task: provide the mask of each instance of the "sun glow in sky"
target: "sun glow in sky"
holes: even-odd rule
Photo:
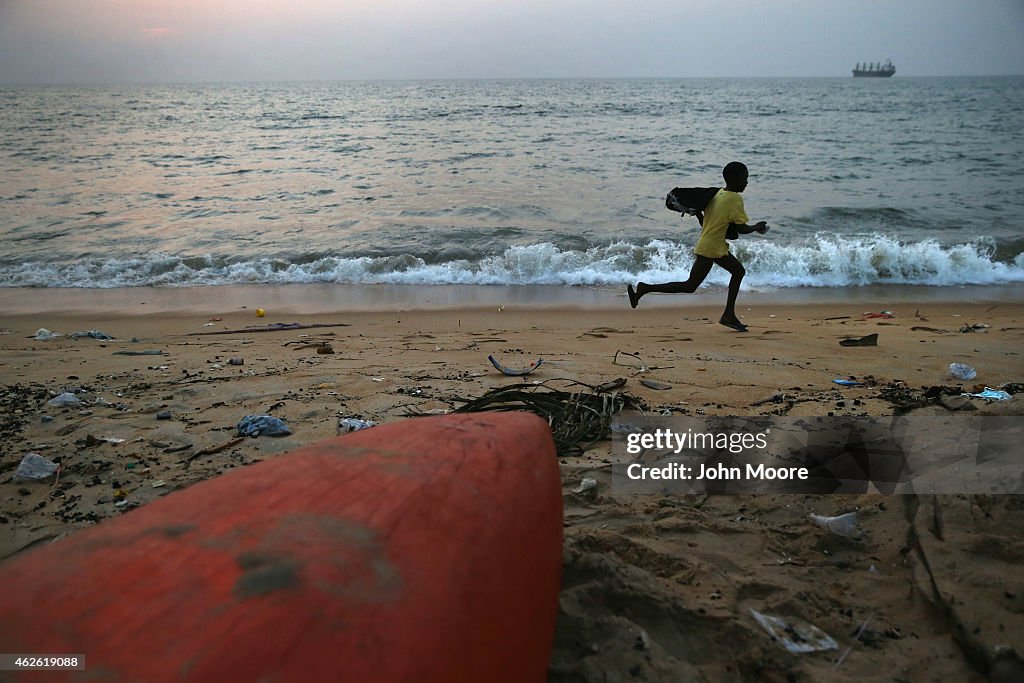
[[[893,59],[900,75],[1024,74],[1024,1],[1015,0],[736,0],[726,3],[690,0],[293,0],[0,0],[0,83],[241,81],[411,78],[723,76],[848,76],[855,62]]]

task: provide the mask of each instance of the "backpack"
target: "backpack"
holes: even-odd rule
[[[698,211],[702,213],[710,201],[716,195],[720,188],[716,187],[695,187],[681,188],[677,187],[666,195],[666,209],[684,214],[697,215]]]
[[[703,212],[712,199],[717,195],[720,187],[688,187],[684,188],[676,187],[666,195],[666,206],[668,210],[681,213],[684,218],[688,214],[698,217],[699,223],[703,224]],[[739,235],[735,227],[731,225],[727,228],[726,239],[731,240],[738,239]]]

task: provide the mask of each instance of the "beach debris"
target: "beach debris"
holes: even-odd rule
[[[240,357],[233,357],[228,359],[227,364],[234,366],[239,366],[244,365],[244,359]]]
[[[572,380],[560,379],[533,384],[518,384],[495,388],[474,399],[455,399],[465,404],[451,412],[460,413],[495,411],[527,411],[538,415],[547,421],[559,456],[578,455],[608,436],[613,417],[625,407],[632,407],[642,409],[646,407],[642,401],[624,392],[617,392],[598,394],[593,386]],[[550,387],[547,382],[568,382],[568,387],[582,387],[587,390],[569,391]]]
[[[140,356],[160,356],[169,355],[169,353],[155,349],[147,349],[149,350],[137,351],[129,351],[127,350],[116,351],[111,355]]]
[[[630,363],[620,363],[618,359],[620,355],[634,358],[640,362],[639,368],[639,372],[644,372],[649,369],[641,357],[637,354],[629,353],[621,350],[617,350],[613,357],[613,364],[620,365],[624,365],[630,367],[638,367]]]
[[[975,393],[964,393],[963,396],[974,398],[980,398],[989,401],[1001,401],[1010,400],[1011,396],[1008,392],[991,388],[986,386],[983,391]]]
[[[265,309],[261,308],[257,308],[255,312],[257,317],[264,317],[266,312],[265,313]]]
[[[949,367],[949,372],[954,378],[965,381],[974,379],[977,375],[976,370],[971,366],[961,363],[951,363]]]
[[[910,328],[913,331],[924,331],[936,333],[947,333],[950,331],[943,329],[936,328],[925,326],[914,326]]]
[[[652,370],[665,369],[671,369],[675,366],[648,366],[641,357],[637,354],[625,352],[618,349],[613,357],[613,364],[620,365],[637,369],[636,375],[638,374]],[[639,367],[635,364],[627,362],[625,363],[620,363],[618,359],[620,355],[635,358],[639,363]]]
[[[956,396],[944,394],[939,397],[938,401],[940,405],[950,411],[971,410],[978,410],[977,406],[965,395],[958,395]]]
[[[597,481],[593,478],[583,478],[577,488],[573,489],[573,493],[579,494],[597,487]]]
[[[844,379],[833,379],[832,382],[838,385],[849,387],[856,387],[865,386],[865,383],[854,380]]]
[[[606,382],[594,387],[594,391],[597,393],[607,393],[622,388],[628,381],[624,378],[617,378],[617,379]]]
[[[611,432],[617,434],[622,434],[639,433],[643,431],[641,427],[629,423],[621,422],[612,422],[609,427]]]
[[[166,410],[158,411],[155,416],[157,420],[170,420],[172,416],[171,412]]]
[[[965,324],[960,328],[959,332],[962,333],[985,332],[990,326],[986,324]]]
[[[217,453],[237,445],[245,441],[245,437],[239,437],[218,445],[199,450],[193,453],[181,463],[187,468],[193,460],[199,457]]]
[[[852,642],[838,659],[832,669],[836,671],[840,667],[852,650],[854,646],[861,638],[870,620],[865,620],[856,633]],[[877,574],[877,570],[872,564],[869,570]]]
[[[857,526],[856,516],[856,512],[850,512],[842,515],[834,516],[822,516],[812,513],[809,514],[809,518],[815,523],[824,528],[838,535],[855,539],[859,538],[861,534]]]
[[[39,328],[33,337],[29,338],[41,341],[50,341],[62,336],[64,336],[60,333],[54,332],[45,328]]]
[[[848,338],[840,340],[839,344],[846,347],[865,346],[877,346],[878,334],[874,333],[858,338]]]
[[[343,418],[339,420],[338,429],[338,433],[347,433],[370,428],[376,426],[377,422],[355,418]]]
[[[748,405],[752,407],[763,405],[769,403],[778,404],[786,401],[789,397],[784,393],[776,393],[768,397],[755,401]]]
[[[83,405],[81,401],[73,392],[64,392],[53,398],[48,401],[46,405],[58,407],[75,407]]]
[[[937,385],[921,390],[912,389],[900,380],[895,380],[889,382],[881,388],[877,397],[892,403],[898,412],[904,412],[939,402],[941,396],[948,394],[957,395],[962,391],[962,387],[950,387]]]
[[[820,629],[813,625],[797,618],[786,618],[765,614],[751,608],[750,612],[754,618],[765,630],[775,640],[791,653],[798,654],[837,649],[838,645],[834,639]]]
[[[865,312],[862,314],[862,318],[869,319],[891,319],[895,317],[895,316],[892,312],[887,310],[884,310],[880,312]]]
[[[315,349],[317,354],[335,354],[330,341],[326,340],[317,340],[313,341],[301,340],[299,341],[290,341],[285,343],[284,346],[289,346],[294,345],[295,350],[302,350],[311,348]]]
[[[542,364],[543,360],[542,358],[538,358],[538,360],[526,367],[521,369],[515,369],[509,368],[503,365],[492,355],[488,355],[488,359],[493,366],[502,373],[509,376],[524,376],[530,374]]]
[[[648,379],[642,379],[638,381],[642,385],[655,390],[667,390],[672,388],[672,385],[662,382],[656,380]]]
[[[291,323],[272,323],[261,326],[248,326],[241,329],[221,330],[206,332],[190,332],[188,336],[200,336],[234,334],[244,334],[266,332],[284,331],[306,329],[339,327],[350,326],[350,324],[344,323],[319,323],[305,324],[295,322]]]
[[[292,433],[285,423],[278,418],[267,415],[247,415],[238,423],[237,428],[239,435],[253,437],[262,435],[271,436],[279,436],[288,435]]]
[[[34,452],[30,452],[24,456],[17,467],[13,476],[15,480],[38,480],[45,479],[59,471],[59,464],[53,462]]]
[[[90,330],[86,331],[77,331],[70,334],[69,338],[75,339],[82,338],[91,338],[101,340],[113,340],[115,338],[101,331],[95,330]]]

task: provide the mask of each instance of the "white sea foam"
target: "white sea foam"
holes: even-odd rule
[[[642,245],[616,242],[583,250],[561,249],[550,243],[512,246],[499,253],[478,258],[432,263],[409,253],[374,257],[329,256],[312,259],[257,258],[232,262],[211,256],[185,258],[163,254],[127,259],[80,261],[70,265],[32,263],[0,267],[0,285],[10,287],[80,287],[185,286],[242,284],[341,283],[517,285],[616,286],[639,280],[653,282],[686,280],[693,258],[690,246],[656,239]],[[841,237],[819,235],[800,244],[782,245],[763,239],[740,240],[732,249],[748,270],[744,285],[748,289],[855,286],[877,284],[948,286],[963,285],[999,285],[1024,281],[1024,256],[1018,255],[1012,263],[993,260],[994,246],[989,240],[949,245],[930,240],[905,244],[886,236]],[[728,273],[715,267],[708,279],[710,285],[727,285]]]

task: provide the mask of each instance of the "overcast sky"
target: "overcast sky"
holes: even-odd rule
[[[0,83],[68,83],[558,77],[848,76],[855,62],[893,60],[899,76],[1024,74],[1024,0],[0,0]]]

